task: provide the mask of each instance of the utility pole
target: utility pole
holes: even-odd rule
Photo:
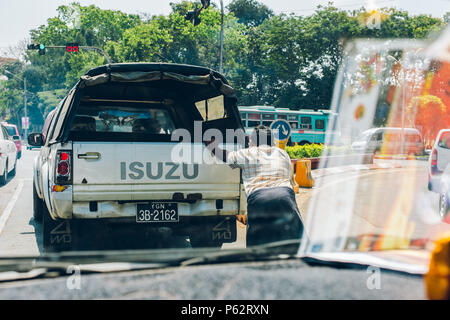
[[[224,13],[223,0],[220,0],[221,10],[221,22],[220,41],[220,54],[219,71],[222,75],[223,71],[223,47],[224,29]]]
[[[26,91],[27,93],[26,84],[26,78],[25,76],[23,80],[24,82],[24,110],[25,124],[26,124],[25,129],[25,137],[23,138],[27,139],[28,135],[28,128],[29,124],[27,112],[27,102]]]

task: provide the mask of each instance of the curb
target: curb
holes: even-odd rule
[[[428,155],[424,156],[403,155],[402,155],[374,155],[374,159],[387,160],[414,160],[427,161],[429,157]]]
[[[291,162],[295,169],[297,161],[309,160],[311,163],[311,170],[318,169],[321,163],[324,167],[329,167],[338,165],[341,166],[341,164],[355,165],[363,163],[364,164],[373,164],[373,154],[350,154],[348,155],[341,155],[327,156],[311,158],[291,159]]]
[[[403,168],[404,166],[397,164],[369,164],[365,165],[364,164],[360,165],[351,165],[338,167],[318,169],[311,171],[314,178],[318,178],[334,174],[338,174],[350,172],[370,170],[386,169],[390,169]]]

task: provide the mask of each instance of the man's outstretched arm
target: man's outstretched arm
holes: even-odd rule
[[[217,159],[221,160],[226,163],[228,159],[228,157],[229,151],[221,149],[213,143],[215,141],[213,140],[209,141],[206,141],[205,144],[208,149],[209,150],[214,154]]]

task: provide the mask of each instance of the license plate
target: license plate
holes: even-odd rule
[[[147,204],[137,204],[136,223],[142,223],[151,222],[149,223],[158,222],[179,222],[178,207],[178,203],[156,202],[151,202]]]

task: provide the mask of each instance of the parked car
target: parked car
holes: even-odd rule
[[[101,234],[104,227],[124,228],[140,234],[153,234],[152,240],[170,234],[189,237],[191,247],[220,247],[223,243],[236,241],[236,215],[245,213],[245,194],[241,183],[240,172],[223,163],[216,163],[215,158],[202,143],[186,142],[181,143],[190,149],[200,148],[200,153],[208,157],[209,164],[195,161],[183,162],[173,159],[174,149],[181,144],[173,141],[171,134],[178,128],[194,134],[194,121],[201,121],[203,128],[220,130],[225,138],[227,129],[242,129],[235,93],[222,75],[208,68],[184,65],[151,63],[114,64],[93,69],[83,76],[53,113],[49,115],[44,126],[48,132],[29,134],[28,143],[42,148],[34,164],[34,218],[42,223],[43,247],[47,252],[72,249],[78,239]],[[233,141],[224,145],[239,147]],[[88,232],[90,226],[96,231]]]
[[[440,192],[441,180],[441,176],[447,166],[450,162],[450,129],[443,129],[439,131],[439,132],[435,140],[431,153],[429,160],[428,171],[428,189],[431,191]]]
[[[444,220],[449,213],[450,211],[450,164],[448,164],[440,177],[439,192],[439,211],[440,217]]]
[[[0,185],[6,184],[9,175],[14,176],[16,171],[17,155],[17,149],[12,137],[9,134],[5,126],[0,123]]]
[[[392,127],[385,127],[383,128],[374,128],[364,131],[352,144],[352,149],[357,152],[366,153],[398,154],[402,153],[402,128]],[[419,131],[414,128],[404,128],[404,153],[411,155],[423,155],[425,151],[423,140]]]
[[[8,132],[8,133],[13,139],[17,149],[17,158],[19,159],[21,158],[22,150],[22,143],[20,135],[18,129],[16,125],[4,122],[3,124]]]

